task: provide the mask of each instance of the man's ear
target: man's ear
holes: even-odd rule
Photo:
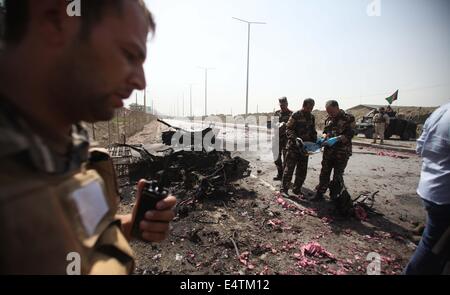
[[[73,36],[78,31],[79,25],[81,22],[77,16],[71,17],[67,14],[67,8],[70,3],[66,0],[40,0],[38,1],[29,1],[29,9],[31,24],[31,29],[36,31],[39,35],[40,39],[50,46],[57,47],[64,46]]]

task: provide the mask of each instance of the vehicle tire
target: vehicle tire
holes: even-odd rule
[[[373,139],[374,132],[373,128],[369,128],[371,129],[367,129],[364,134],[366,138],[371,139]]]
[[[405,131],[401,136],[401,140],[405,141],[409,141],[410,137],[410,133],[407,131]]]

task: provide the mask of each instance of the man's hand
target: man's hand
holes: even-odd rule
[[[139,225],[141,232],[141,238],[146,241],[151,242],[159,242],[165,239],[170,229],[170,221],[172,221],[175,216],[173,209],[176,204],[177,199],[173,196],[169,196],[157,203],[156,210],[146,212],[144,220],[141,221]],[[119,217],[122,221],[123,226],[123,230],[127,238],[131,239],[131,230],[137,210],[137,206],[135,204],[132,214]],[[139,204],[140,194],[146,182],[142,180],[138,182],[137,191],[137,200],[136,204]]]

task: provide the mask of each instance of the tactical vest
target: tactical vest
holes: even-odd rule
[[[352,151],[352,138],[354,134],[355,122],[354,116],[345,112],[341,110],[336,118],[328,117],[325,121],[324,133],[328,135],[329,138],[335,137],[343,135],[348,139],[344,142],[344,141],[339,142],[332,147],[325,147],[325,153],[336,151],[340,151],[351,155]]]
[[[117,189],[114,170],[109,156],[98,149],[92,155],[92,162],[78,171],[65,175],[54,176],[45,174],[39,174],[19,159],[5,159],[0,170],[0,232],[2,239],[0,246],[0,273],[9,274],[70,274],[77,269],[78,261],[80,274],[128,274],[132,272],[134,264],[132,251],[120,228],[120,222],[115,217],[117,209]]]
[[[376,124],[379,124],[386,123],[386,117],[385,119],[384,114],[379,113],[375,115],[373,121],[374,119],[374,123]]]
[[[315,119],[314,115],[300,111],[298,111],[293,115],[292,119],[288,124],[288,128],[294,131],[296,133],[291,136],[293,140],[298,137],[302,139],[303,141],[308,142],[315,142],[317,139],[317,133],[315,127]]]

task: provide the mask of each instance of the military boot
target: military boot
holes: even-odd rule
[[[285,198],[289,198],[290,197],[288,191],[288,189],[281,188],[280,191],[281,196]]]
[[[294,187],[293,189],[293,193],[298,196],[301,195],[302,195],[302,187]]]
[[[283,174],[283,170],[277,167],[278,171],[278,172],[277,176],[272,179],[275,181],[281,181],[282,179]]]

